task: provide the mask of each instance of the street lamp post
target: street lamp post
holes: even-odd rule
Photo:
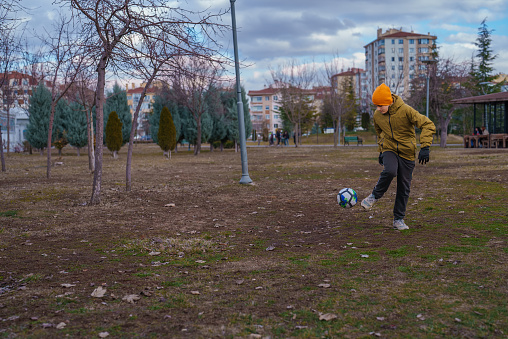
[[[427,73],[426,82],[427,80],[426,89],[426,116],[428,119],[429,115],[429,91],[430,69],[430,65],[436,62],[436,60],[424,60],[426,61],[422,61],[427,65]]]
[[[234,50],[235,68],[236,78],[237,100],[238,121],[239,125],[239,133],[241,154],[242,172],[242,176],[239,184],[248,184],[253,183],[248,173],[248,164],[246,147],[245,128],[244,114],[242,98],[241,92],[240,77],[239,63],[238,56],[237,35],[236,24],[235,12],[235,8],[234,4],[236,0],[230,0],[231,6],[232,25]]]

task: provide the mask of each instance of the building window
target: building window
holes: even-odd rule
[[[398,60],[400,62],[404,61],[403,60],[403,57],[399,57]]]
[[[403,39],[399,39],[398,42],[398,44],[403,44]]]
[[[385,49],[384,48],[380,48],[378,51],[378,56],[380,54],[384,54],[385,53]]]
[[[415,51],[415,49],[413,48],[409,48],[409,53],[414,53]]]
[[[268,120],[270,119],[270,115],[268,113],[266,116],[265,114],[265,119]]]
[[[279,115],[274,115],[274,119],[279,119]]]
[[[269,96],[265,96],[265,100],[268,101],[270,100],[270,97]]]
[[[395,74],[392,74],[391,77],[393,79],[395,79]],[[392,83],[392,88],[394,86]]]
[[[278,128],[278,124],[274,124],[274,128],[277,129]]]
[[[413,61],[414,61],[414,57],[412,55],[410,58],[410,62]]]
[[[271,108],[269,106],[265,106],[265,110],[269,110]]]
[[[409,44],[414,44],[415,40],[413,39],[409,39]]]
[[[253,97],[252,101],[256,102],[260,102],[262,101],[262,97],[260,96],[257,96]]]
[[[418,43],[421,44],[429,44],[429,39],[418,39]]]
[[[391,44],[395,44],[395,39],[392,39],[391,42]]]
[[[393,64],[391,67],[392,70],[395,70],[395,66]]]
[[[392,62],[395,61],[395,57],[391,57],[391,60]]]
[[[257,112],[262,111],[262,106],[260,105],[256,105],[252,106],[252,111],[253,111]]]
[[[425,47],[423,48],[418,48],[419,53],[427,53],[429,52],[429,48]]]
[[[273,109],[276,111],[280,110],[279,109],[279,106],[276,105],[275,104]]]
[[[384,45],[385,44],[385,40],[383,39],[384,40],[379,40],[379,45]]]
[[[278,96],[276,95],[274,95],[273,98],[273,100],[278,100]]]
[[[395,48],[392,48],[391,51],[393,53],[395,53]]]
[[[399,70],[403,70],[403,65],[399,65]]]

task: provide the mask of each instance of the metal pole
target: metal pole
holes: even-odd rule
[[[242,172],[242,176],[240,180],[240,184],[248,184],[253,183],[248,173],[248,164],[246,147],[245,128],[244,114],[242,98],[241,92],[240,77],[239,62],[238,58],[237,35],[236,25],[235,10],[234,4],[236,0],[230,0],[231,6],[232,25],[233,33],[234,54],[235,62],[236,83],[237,95],[237,109],[238,113],[239,133],[241,154]]]
[[[429,115],[429,83],[430,75],[428,71],[427,76],[427,80],[426,97],[427,97],[426,104],[426,116],[428,119]]]

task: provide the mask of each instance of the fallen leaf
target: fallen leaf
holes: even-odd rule
[[[148,254],[148,255],[153,256],[162,254],[160,253],[162,252],[157,252],[153,251]]]
[[[337,318],[337,315],[335,314],[329,313],[325,313],[327,314],[322,314],[319,316],[319,320],[331,321],[332,320]]]
[[[203,260],[197,260],[194,262],[202,264],[207,262]]]
[[[380,321],[384,321],[385,319],[385,317],[376,317],[376,319]]]
[[[101,338],[105,338],[109,336],[109,333],[107,332],[101,332],[97,335]]]
[[[200,295],[200,292],[198,291],[191,291],[190,293],[194,295]]]
[[[140,300],[140,296],[135,294],[130,294],[132,295],[127,295],[122,298],[122,300],[126,301],[133,304],[136,302],[134,301]]]
[[[361,257],[363,258],[367,258],[370,256],[367,254],[361,254]]]
[[[267,246],[266,251],[273,251],[275,248],[276,247],[272,245],[268,247]]]
[[[174,203],[171,203],[164,205],[164,207],[176,207],[176,204]]]
[[[65,322],[61,322],[55,327],[58,329],[64,329],[67,324]]]
[[[328,288],[332,285],[326,283],[322,283],[317,286],[324,288]]]
[[[101,298],[104,296],[107,290],[108,289],[101,287],[103,286],[99,286],[93,291],[91,295],[92,297]]]

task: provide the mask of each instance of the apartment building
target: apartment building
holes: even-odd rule
[[[361,120],[361,113],[368,112],[369,108],[370,100],[367,83],[367,74],[365,70],[358,68],[351,68],[346,71],[333,75],[331,79],[331,83],[335,93],[341,91],[345,83],[351,80],[354,90],[355,96],[359,110],[358,111],[360,122]]]
[[[433,35],[410,32],[394,29],[389,29],[383,33],[381,29],[377,29],[377,39],[364,46],[366,61],[365,67],[367,86],[367,91],[371,94],[379,84],[385,83],[391,88],[392,92],[405,98],[408,97],[410,90],[410,83],[413,78],[417,76],[426,76],[428,63],[433,61],[433,53],[435,46],[437,37]]]
[[[279,100],[280,96],[279,90],[270,86],[261,90],[254,90],[247,92],[250,99],[249,109],[249,113],[251,117],[252,126],[253,130],[260,132],[266,127],[270,132],[274,132],[278,128],[282,128],[282,122],[279,110],[280,104]]]
[[[260,132],[266,127],[271,132],[275,132],[278,128],[282,128],[282,121],[279,110],[282,105],[280,101],[282,95],[280,89],[271,86],[260,90],[254,90],[247,92],[250,99],[249,110],[253,127],[256,130]],[[318,112],[322,111],[324,96],[331,91],[331,87],[322,86],[309,89],[303,89],[301,93],[311,102],[314,109]]]
[[[141,138],[149,136],[149,116],[152,111],[152,105],[157,94],[158,88],[157,86],[153,86],[148,88],[142,103],[140,111],[138,117],[138,129],[136,137]],[[143,83],[138,87],[135,86],[135,83],[131,83],[131,89],[127,83],[126,87],[127,101],[130,111],[133,120],[136,108],[141,98],[141,95],[146,85],[147,84]]]

